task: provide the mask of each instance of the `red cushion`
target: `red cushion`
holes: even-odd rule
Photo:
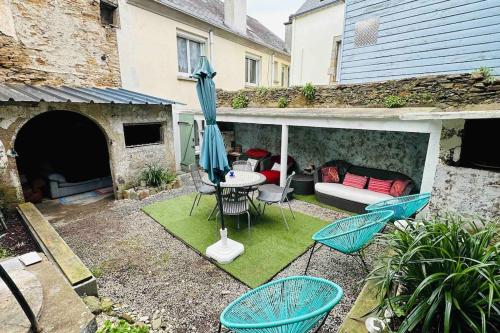
[[[270,170],[266,170],[259,173],[263,174],[266,178],[266,182],[269,183],[279,185],[280,181],[280,172],[278,171]]]
[[[346,173],[344,180],[342,184],[344,185],[362,189],[365,187],[368,180],[368,177],[355,175],[350,173]]]
[[[405,191],[405,190],[407,187],[411,182],[410,180],[398,179],[394,181],[390,190],[389,194],[396,197],[402,196]]]
[[[253,148],[252,149],[248,149],[245,154],[250,158],[256,159],[260,159],[265,157],[269,155],[269,152],[263,149]]]
[[[339,183],[339,176],[337,167],[323,167],[322,169],[321,167],[322,178],[322,182],[329,183]]]
[[[392,185],[394,181],[392,180],[383,180],[374,178],[370,178],[368,184],[368,190],[369,190],[380,193],[386,194],[390,194],[390,192]]]

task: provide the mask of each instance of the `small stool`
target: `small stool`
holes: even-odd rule
[[[314,178],[312,175],[298,174],[293,177],[293,178],[291,182],[291,186],[294,190],[295,195],[296,194],[303,195],[309,195],[314,194]]]

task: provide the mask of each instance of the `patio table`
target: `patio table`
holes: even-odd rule
[[[230,172],[234,172],[234,176],[226,175],[226,181],[220,183],[220,188],[246,188],[255,186],[263,184],[266,180],[265,176],[257,172],[245,171],[232,171]],[[202,182],[206,184],[211,186],[215,186],[208,178],[208,174],[204,174],[202,178]],[[259,211],[247,192],[247,196],[251,204],[257,213],[259,213]]]

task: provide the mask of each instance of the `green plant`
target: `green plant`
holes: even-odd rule
[[[93,276],[97,278],[102,277],[104,273],[104,271],[102,267],[100,266],[95,266],[91,268],[90,269],[90,270]]]
[[[288,106],[289,102],[287,98],[283,96],[278,99],[278,107],[281,108],[286,108]]]
[[[302,93],[304,96],[307,102],[311,103],[314,99],[316,94],[316,89],[312,84],[311,82],[307,83],[302,87]]]
[[[481,67],[475,71],[473,72],[476,73],[477,73],[483,76],[484,80],[489,83],[491,83],[495,81],[495,78],[493,74],[493,70],[491,68],[483,66],[484,67]]]
[[[403,97],[394,95],[389,95],[391,96],[387,96],[384,100],[384,103],[385,107],[390,108],[394,108],[403,107],[406,105],[406,101]]]
[[[5,258],[11,256],[11,251],[9,249],[5,248],[0,245],[0,259]]]
[[[499,230],[498,223],[484,223],[455,216],[447,216],[424,221],[420,225],[412,226],[406,230],[382,235],[378,241],[391,249],[390,255],[369,274],[367,280],[374,280],[383,300],[378,309],[381,313],[388,309],[401,318],[397,332],[402,333],[410,331],[427,332],[477,332],[481,333],[496,332],[500,324],[500,310],[499,306],[500,296],[499,284],[500,280],[500,264],[498,256],[499,243],[495,243],[494,238]]]
[[[265,87],[257,87],[255,90],[257,95],[260,96],[264,96],[269,90],[269,88]]]
[[[149,333],[149,326],[142,326],[130,324],[124,320],[120,320],[115,323],[113,323],[108,320],[106,320],[101,328],[96,333]]]
[[[175,179],[175,174],[159,166],[147,165],[147,168],[142,172],[140,180],[144,181],[148,187],[158,187],[173,182]]]
[[[245,108],[248,107],[249,101],[248,97],[244,94],[243,93],[239,93],[235,96],[234,96],[231,102],[232,107],[235,109]]]

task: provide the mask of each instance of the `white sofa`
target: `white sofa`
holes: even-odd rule
[[[348,186],[338,183],[315,183],[315,191],[323,194],[335,197],[368,205],[384,200],[393,198],[393,196],[368,190],[369,189],[361,189]]]

